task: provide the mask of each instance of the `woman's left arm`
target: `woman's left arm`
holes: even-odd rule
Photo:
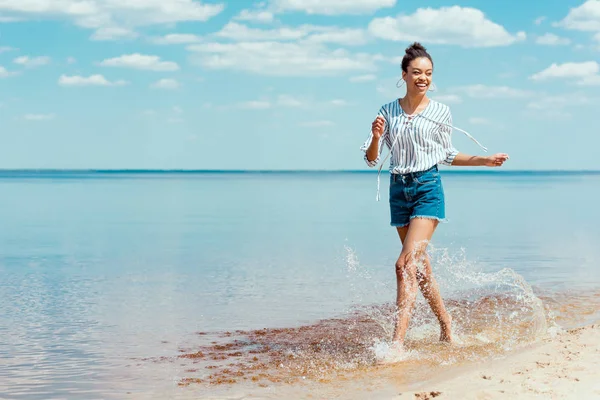
[[[449,109],[448,109],[444,119],[445,124],[440,130],[442,140],[441,143],[445,150],[446,156],[442,163],[449,166],[477,166],[500,167],[509,158],[508,154],[503,153],[499,153],[489,156],[472,156],[460,152],[453,146],[451,141],[452,125],[452,115]]]
[[[462,153],[459,152],[454,158],[451,165],[454,166],[479,166],[498,167],[502,166],[505,161],[509,159],[508,154],[502,153],[498,153],[487,157],[481,156],[473,156]]]

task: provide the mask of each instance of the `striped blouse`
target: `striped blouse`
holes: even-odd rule
[[[403,174],[426,170],[438,164],[451,165],[458,152],[451,143],[452,117],[448,106],[431,99],[423,111],[412,116],[408,116],[396,100],[382,106],[378,114],[385,118],[385,130],[379,142],[378,157],[370,162],[367,158],[366,152],[373,138],[372,131],[360,150],[365,152],[364,159],[369,167],[374,167],[379,163],[383,149],[382,142],[391,150],[390,173]]]

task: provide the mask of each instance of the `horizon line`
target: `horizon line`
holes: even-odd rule
[[[233,174],[250,173],[368,173],[377,173],[377,169],[156,169],[134,168],[25,168],[0,168],[0,173],[13,172],[46,173],[50,172],[57,173],[162,173],[196,173],[200,174],[217,173],[229,173]],[[486,168],[455,168],[440,168],[440,173],[498,173],[502,174],[507,173],[583,173],[600,174],[600,170],[584,169],[512,169]],[[383,173],[389,173],[388,169],[380,171]]]

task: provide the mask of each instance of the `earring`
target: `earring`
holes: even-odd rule
[[[436,91],[437,89],[437,88],[434,82],[431,82],[430,86],[429,87],[429,91]]]
[[[401,78],[400,78],[397,83],[397,85],[396,83],[397,88],[401,88],[405,83],[405,81]]]

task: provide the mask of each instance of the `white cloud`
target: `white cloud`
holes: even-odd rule
[[[95,29],[111,27],[122,27],[129,28],[137,26],[174,23],[188,21],[205,21],[220,13],[224,8],[224,4],[220,3],[204,4],[198,0],[173,0],[169,1],[161,0],[1,0],[0,5],[0,13],[5,17],[11,18],[36,19],[41,17],[72,20],[76,25],[87,28]]]
[[[123,56],[104,60],[99,65],[113,67],[122,67],[142,70],[159,71],[175,71],[180,69],[177,63],[168,61],[163,61],[157,56],[144,55],[137,53]]]
[[[155,120],[159,119],[168,123],[176,124],[185,122],[184,114],[184,110],[179,106],[172,106],[171,108],[166,110],[158,111],[154,109],[147,109],[139,112],[140,116],[150,119]]]
[[[274,18],[274,14],[270,11],[266,10],[252,10],[244,9],[233,19],[237,20],[261,23],[269,23],[273,22]]]
[[[245,25],[234,22],[230,22],[224,26],[222,30],[216,33],[215,36],[229,39],[237,41],[292,41],[301,39],[312,42],[321,43],[334,43],[348,45],[361,45],[367,42],[366,32],[361,29],[341,28],[330,26],[301,25],[297,27],[282,27],[271,29],[265,29],[251,28]]]
[[[16,75],[17,73],[6,70],[6,68],[2,66],[0,66],[0,78],[5,78]]]
[[[229,22],[220,31],[215,34],[215,36],[234,40],[253,41],[286,40],[293,40],[305,37],[311,30],[310,26],[305,25],[298,28],[280,27],[282,28],[263,30],[265,29],[250,28],[245,25],[234,22]]]
[[[571,9],[566,17],[561,21],[553,25],[569,29],[583,31],[592,31],[600,32],[600,0],[589,0],[579,6]]]
[[[598,99],[592,99],[581,93],[569,93],[565,94],[562,94],[558,96],[540,96],[526,105],[529,110],[549,111],[562,111],[567,107],[577,107],[581,106],[592,105],[596,103]]]
[[[547,18],[544,16],[540,16],[542,17],[539,17],[534,20],[534,24],[537,25],[541,25],[541,23]]]
[[[171,116],[167,117],[167,122],[172,123],[182,123],[185,121],[183,117],[183,113],[184,113],[183,109],[179,106],[173,106],[171,112],[172,110]]]
[[[330,127],[335,125],[332,121],[328,120],[320,120],[316,121],[311,121],[302,123],[301,125],[305,127],[312,127],[316,128],[321,127]]]
[[[291,107],[293,108],[298,107],[302,107],[306,104],[304,102],[292,96],[288,95],[282,95],[278,96],[277,104],[284,107]]]
[[[22,117],[26,120],[33,121],[41,121],[50,120],[55,118],[55,114],[27,114]]]
[[[369,14],[379,9],[384,8],[392,7],[396,5],[396,0],[272,0],[271,3],[274,9],[279,12],[288,11],[300,11],[309,14],[331,15],[348,14]]]
[[[176,34],[168,34],[164,36],[152,38],[151,41],[155,44],[163,45],[176,44],[185,44],[198,43],[202,41],[201,37],[193,34],[180,34],[174,33]]]
[[[243,102],[238,104],[238,108],[249,109],[261,110],[270,109],[275,107],[298,108],[303,108],[308,107],[311,103],[310,101],[298,98],[291,95],[281,94],[275,98],[269,99],[262,98],[264,99]]]
[[[102,75],[96,74],[88,77],[78,76],[73,76],[61,75],[57,83],[62,86],[122,86],[128,84],[128,82],[121,80],[111,82]]]
[[[138,34],[132,30],[127,28],[115,27],[104,27],[96,30],[91,37],[92,40],[97,41],[110,41],[124,39],[134,39],[138,37]]]
[[[403,56],[393,56],[395,57],[391,57],[389,60],[390,63],[400,66],[403,59]]]
[[[487,19],[484,13],[477,9],[457,6],[437,8],[420,8],[412,15],[399,14],[396,18],[390,17],[376,18],[369,23],[369,31],[375,36],[383,39],[408,42],[419,41],[435,44],[450,44],[465,47],[484,47],[507,46],[526,38],[525,32],[519,32],[513,35],[506,31],[504,27]]]
[[[330,101],[329,100],[329,104],[335,106],[344,106],[348,105],[348,102],[346,100],[340,99],[335,99]]]
[[[17,64],[21,65],[27,68],[33,68],[49,64],[51,60],[50,57],[44,56],[34,57],[24,56],[14,58],[13,62]]]
[[[0,54],[2,54],[2,53],[14,50],[13,48],[6,46],[0,46]]]
[[[267,101],[257,100],[253,100],[255,101],[250,101],[244,102],[239,105],[240,107],[245,109],[262,110],[271,108],[271,103]]]
[[[351,82],[357,83],[360,82],[365,82],[372,81],[376,79],[376,76],[373,74],[367,74],[365,75],[361,75],[352,77],[348,80]]]
[[[73,64],[77,62],[75,58],[73,57],[68,57],[67,60],[67,64]]]
[[[350,46],[355,45],[362,45],[368,42],[367,31],[360,29],[350,29],[352,28],[343,29],[331,28],[330,30],[320,33],[313,34],[307,37],[306,40],[321,43],[332,43]]]
[[[375,69],[374,60],[376,56],[363,53],[351,53],[343,49],[331,50],[318,43],[286,43],[267,41],[269,42],[244,42],[223,44],[219,43],[206,43],[187,46],[190,51],[197,53],[192,61],[206,68],[216,69],[242,70],[263,75],[292,76],[326,75],[346,72],[369,71]]]
[[[542,45],[556,46],[559,45],[567,45],[571,43],[570,39],[557,36],[557,35],[551,33],[547,33],[544,35],[540,36],[536,38],[536,43]]]
[[[495,98],[525,98],[533,96],[534,92],[513,88],[506,86],[489,86],[481,84],[476,84],[467,86],[455,88],[454,90],[472,98],[486,99]]]
[[[462,103],[462,99],[460,96],[452,94],[448,94],[444,95],[436,95],[431,97],[442,103],[451,104],[457,104]]]
[[[490,123],[490,121],[488,119],[479,117],[472,117],[468,119],[468,122],[473,125],[489,125]]]
[[[595,74],[597,75],[592,75],[583,77],[581,81],[577,83],[580,85],[584,85],[595,86],[600,85],[600,74]]]
[[[589,61],[587,62],[579,62],[581,63],[570,62],[562,64],[558,64],[554,63],[546,69],[532,75],[529,79],[536,81],[542,81],[550,79],[575,79],[579,78],[578,84],[596,84],[596,77],[600,71],[600,64],[595,61]]]
[[[150,86],[153,88],[170,90],[174,90],[177,89],[181,86],[179,82],[177,80],[173,79],[160,79],[159,81],[155,82]]]

